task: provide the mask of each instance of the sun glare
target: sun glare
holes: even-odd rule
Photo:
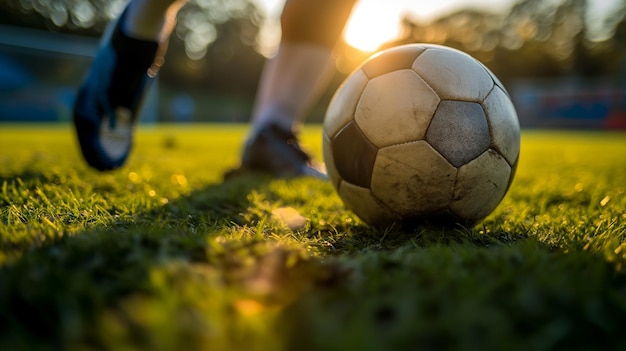
[[[412,18],[428,21],[436,17],[462,7],[469,6],[489,9],[495,11],[506,11],[516,0],[444,0],[430,1],[402,0],[358,0],[344,32],[344,38],[349,45],[364,52],[373,52],[382,44],[397,37],[401,33],[400,22],[402,14],[410,14]],[[274,53],[280,39],[280,30],[277,20],[286,0],[253,0],[263,8],[269,16],[270,20],[263,25],[259,45],[264,55],[269,56]],[[597,0],[596,3],[616,3],[624,0]],[[590,6],[597,6],[594,1],[592,1]]]
[[[398,12],[385,5],[383,1],[362,1],[357,3],[347,24],[344,34],[344,38],[349,45],[364,52],[373,52],[382,44],[398,36],[400,30]]]

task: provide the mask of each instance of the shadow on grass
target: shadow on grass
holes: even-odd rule
[[[330,279],[335,274],[330,267],[308,258],[303,248],[283,246],[264,237],[263,224],[264,210],[255,208],[253,193],[268,194],[269,178],[250,176],[208,186],[156,208],[137,212],[132,216],[93,226],[82,232],[71,235],[47,236],[41,244],[34,244],[13,262],[0,269],[0,349],[56,350],[69,348],[105,349],[199,349],[214,341],[225,350],[253,349],[272,350],[271,343],[284,343],[271,332],[259,333],[253,327],[240,322],[251,314],[288,303],[313,284]],[[50,180],[50,175],[29,171],[2,181],[36,187]],[[266,347],[248,348],[260,337],[264,343],[274,340]],[[177,340],[171,348],[159,344],[164,340]],[[208,303],[214,310],[204,310]],[[213,302],[203,302],[204,297]]]
[[[238,265],[239,257],[228,257],[231,250],[242,250],[246,245],[255,246],[256,242],[249,240],[231,248],[224,248],[212,256],[208,253],[211,249],[208,237],[210,230],[219,231],[220,225],[242,223],[241,215],[250,205],[246,197],[252,190],[262,188],[267,182],[259,177],[213,185],[155,209],[138,212],[132,219],[96,226],[72,236],[46,237],[42,244],[25,251],[16,261],[0,269],[0,350],[29,350],[46,349],[58,350],[77,343],[98,349],[105,347],[97,329],[103,312],[112,308],[119,308],[119,303],[129,296],[141,295],[152,296],[156,294],[153,273],[154,269],[174,261],[222,265]],[[0,180],[12,183],[40,184],[50,179],[47,175],[29,171],[17,176]],[[142,335],[134,335],[138,345],[142,345]],[[127,320],[124,324],[128,327],[134,325]]]
[[[250,195],[270,193],[268,179],[248,177],[202,188],[156,209],[138,212],[133,218],[90,229],[70,237],[61,237],[24,253],[16,262],[0,269],[0,349],[139,349],[292,350],[501,349],[614,349],[626,346],[621,338],[626,319],[626,278],[600,255],[583,252],[569,253],[549,247],[523,233],[480,233],[480,229],[372,229],[359,224],[335,225],[313,223],[294,235],[298,238],[321,236],[333,246],[323,252],[325,260],[308,257],[302,248],[274,245],[258,231],[266,214]],[[39,175],[23,175],[41,180]]]

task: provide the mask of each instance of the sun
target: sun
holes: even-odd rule
[[[398,11],[382,1],[361,1],[356,4],[351,16],[346,26],[344,33],[344,38],[349,45],[359,50],[366,52],[373,52],[384,43],[397,37],[400,32],[400,27]]]

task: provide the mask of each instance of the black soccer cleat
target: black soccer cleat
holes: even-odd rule
[[[142,101],[152,80],[148,75],[148,70],[153,63],[159,46],[157,42],[134,39],[124,34],[120,27],[121,17],[111,30],[104,36],[102,45],[98,52],[89,72],[78,91],[73,110],[73,121],[82,153],[87,163],[92,167],[101,171],[116,169],[124,164],[132,148],[134,126],[137,121]]]
[[[268,124],[260,129],[254,138],[248,141],[245,145],[241,160],[241,164],[239,168],[228,171],[225,175],[225,179],[229,179],[239,175],[251,173],[265,174],[278,178],[292,178],[302,176],[307,176],[324,179],[328,178],[321,166],[314,165],[311,158],[301,147],[294,133],[275,124]]]

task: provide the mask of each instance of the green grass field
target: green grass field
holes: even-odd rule
[[[130,163],[118,171],[101,174],[89,170],[80,158],[70,126],[0,126],[0,350],[558,350],[626,350],[626,133],[523,131],[522,154],[515,181],[503,202],[484,222],[471,229],[371,229],[343,207],[330,183],[312,179],[274,180],[251,176],[222,183],[222,172],[237,164],[239,147],[247,130],[241,126],[206,125],[142,127]],[[302,136],[307,149],[321,159],[321,128],[311,125]]]

